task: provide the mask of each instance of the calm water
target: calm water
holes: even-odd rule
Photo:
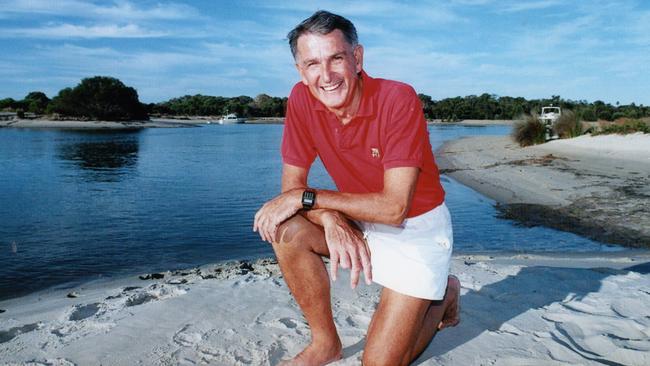
[[[252,258],[271,255],[273,250],[251,231],[253,215],[261,204],[279,191],[281,162],[279,152],[282,125],[232,125],[174,129],[150,129],[133,132],[95,132],[0,129],[0,298],[9,298],[47,287],[105,277],[187,267],[232,259]],[[595,251],[616,249],[575,235],[541,227],[525,228],[497,217],[493,201],[443,176],[449,206],[453,215],[456,252],[489,251]],[[482,127],[438,126],[430,128],[432,145],[436,148],[444,141],[470,135],[509,134],[509,126]],[[317,165],[311,172],[310,185],[333,189],[333,184],[321,166]]]

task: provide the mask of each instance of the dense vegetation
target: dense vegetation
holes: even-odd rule
[[[448,121],[452,121],[468,119],[517,119],[523,114],[539,113],[542,107],[552,104],[560,107],[564,110],[572,110],[579,119],[586,121],[595,121],[599,119],[611,121],[622,117],[633,118],[639,118],[650,116],[650,107],[635,104],[625,105],[613,105],[599,101],[592,102],[567,100],[556,96],[546,99],[539,99],[527,100],[521,97],[500,97],[485,93],[479,96],[472,95],[463,97],[446,98],[436,102],[430,97],[423,94],[418,95],[422,102],[424,111],[427,118]]]
[[[156,104],[149,104],[148,108],[151,114],[163,115],[208,116],[224,115],[230,113],[235,113],[240,116],[253,117],[283,117],[286,108],[287,98],[272,97],[265,94],[260,94],[253,99],[247,96],[242,96],[229,98],[217,96],[207,96],[198,94],[192,96],[188,95]]]
[[[640,132],[645,133],[650,133],[650,125],[640,120],[630,119],[631,120],[626,120],[619,123],[611,124],[602,128],[603,129],[594,133],[596,134],[624,134]]]
[[[62,117],[114,120],[146,119],[148,115],[187,116],[220,116],[231,112],[246,117],[282,117],[286,108],[287,98],[273,97],[262,93],[253,98],[246,96],[230,97],[199,95],[187,95],[159,103],[141,104],[136,91],[115,78],[98,76],[91,78],[87,78],[74,88],[65,88],[51,100],[42,92],[31,92],[23,100],[17,101],[11,98],[0,99],[0,110],[23,112],[30,112],[38,115],[55,113]],[[564,110],[573,110],[576,119],[584,121],[614,120],[622,117],[636,119],[650,116],[650,107],[635,104],[621,105],[617,102],[615,106],[601,101],[590,102],[568,100],[555,96],[545,99],[527,100],[521,97],[498,96],[485,93],[479,96],[474,95],[434,100],[429,95],[419,94],[426,118],[447,121],[470,119],[516,119],[525,114],[532,114],[540,111],[542,106],[552,105],[559,106]]]
[[[47,107],[47,113],[55,113],[65,117],[72,117],[111,121],[128,120],[144,120],[149,118],[145,108],[139,101],[137,92],[133,87],[128,87],[116,78],[98,76],[90,78],[84,78],[76,87],[63,89],[52,100]]]

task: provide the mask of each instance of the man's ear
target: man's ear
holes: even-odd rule
[[[355,65],[356,73],[360,73],[362,71],[363,67],[363,50],[364,52],[363,46],[359,44],[355,46],[353,53],[355,58]]]
[[[304,85],[308,86],[308,83],[306,78],[301,67],[296,63],[295,66],[301,78],[301,80]]]

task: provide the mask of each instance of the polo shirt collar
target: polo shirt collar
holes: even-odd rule
[[[361,75],[363,82],[363,86],[362,95],[359,108],[354,118],[371,116],[374,114],[375,106],[373,95],[376,89],[376,80],[368,75],[363,69]],[[314,110],[329,112],[323,103],[322,103],[310,93],[310,96],[312,100],[312,106]]]

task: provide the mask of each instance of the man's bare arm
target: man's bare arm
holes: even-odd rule
[[[372,280],[372,273],[369,248],[360,231],[350,223],[349,219],[339,212],[329,209],[313,209],[299,213],[312,222],[323,227],[330,256],[330,274],[333,280],[336,280],[338,266],[351,269],[350,283],[353,288],[357,285],[362,271],[365,275],[366,283],[370,284]],[[308,169],[284,164],[282,174],[282,194],[267,203],[257,212],[255,219],[254,230],[258,231],[263,240],[271,241],[275,237],[277,226],[283,221],[300,210],[300,199],[304,190],[307,186]],[[290,202],[298,198],[298,204],[294,207]]]
[[[420,169],[413,167],[401,167],[387,170],[384,175],[384,187],[381,192],[367,193],[347,193],[325,190],[317,190],[315,209],[323,208],[338,211],[353,219],[361,221],[382,223],[392,225],[400,225],[408,213]]]
[[[414,167],[403,167],[386,170],[384,177],[384,187],[381,192],[365,193],[345,193],[327,190],[317,190],[315,210],[309,211],[305,217],[311,221],[322,226],[322,215],[327,212],[320,209],[325,209],[337,211],[352,219],[369,222],[375,222],[393,225],[400,225],[410,209],[410,204],[416,185],[419,169]],[[287,199],[292,200],[299,210],[302,191],[307,188],[307,178],[308,170],[286,164],[283,166],[282,183],[282,192],[287,195]]]
[[[282,171],[282,185],[281,189],[282,193],[296,189],[301,191],[307,188],[307,181],[309,170],[301,167],[284,164]],[[326,209],[313,209],[311,210],[298,212],[304,217],[316,225],[323,226],[323,221],[326,215],[332,215],[336,214],[332,210]]]

